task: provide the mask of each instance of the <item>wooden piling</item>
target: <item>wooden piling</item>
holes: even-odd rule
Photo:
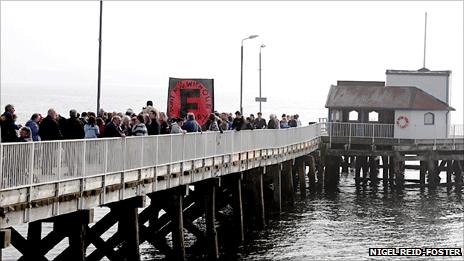
[[[401,163],[402,165],[400,153],[396,151],[395,151],[393,156],[392,159],[393,171],[395,187],[398,188],[402,188],[404,185],[404,173],[402,172]]]
[[[420,161],[420,186],[423,187],[425,186],[426,182],[427,165],[425,161]]]
[[[369,170],[369,177],[372,185],[373,184],[377,184],[378,180],[378,163],[376,158],[378,157],[374,156],[370,156],[369,159],[369,164],[368,162]]]
[[[369,173],[369,166],[368,157],[366,156],[362,156],[361,159],[362,177],[362,179],[363,185],[367,184],[368,177]]]
[[[300,194],[301,198],[305,198],[306,196],[306,183],[305,166],[305,161],[303,157],[299,157],[295,162],[297,169],[299,184]]]
[[[281,179],[282,185],[282,200],[283,204],[289,206],[293,206],[294,204],[294,188],[292,170],[292,163],[291,161],[287,161],[282,163]]]
[[[121,208],[121,214],[120,219],[118,223],[118,231],[125,240],[126,243],[124,248],[120,250],[122,250],[124,256],[129,260],[140,260],[139,241],[138,213],[138,208],[133,206],[126,206],[123,211]]]
[[[453,166],[453,162],[452,160],[448,160],[447,162],[446,160],[446,179],[447,187],[451,187],[452,186],[452,182]]]
[[[346,154],[345,156],[343,156],[342,162],[341,167],[342,165],[342,173],[348,173],[348,164],[349,166],[348,159],[349,158]]]
[[[208,260],[217,260],[219,257],[219,251],[217,233],[215,224],[216,220],[216,188],[220,179],[216,178],[211,180],[206,181],[206,185],[201,188],[204,190],[205,196],[205,210],[206,232],[206,236],[208,244],[208,250],[207,252]]]
[[[355,182],[356,186],[359,186],[361,179],[361,175],[360,177],[362,166],[362,161],[360,156],[356,156],[355,163]]]
[[[324,167],[322,163],[321,156],[317,155],[317,157],[313,157],[316,165],[315,169],[317,170],[317,175],[316,173],[317,179],[317,189],[322,189],[324,182]],[[311,180],[309,181],[311,182]],[[311,183],[309,184],[311,185]]]
[[[172,242],[174,254],[174,258],[177,260],[185,260],[185,246],[184,242],[183,219],[183,193],[185,190],[184,186],[180,186],[180,187],[173,189],[172,198],[173,199],[172,204],[171,212],[172,216]]]
[[[3,249],[9,246],[11,241],[11,230],[9,229],[0,229],[0,261],[2,260],[2,249]]]
[[[242,173],[238,173],[235,178],[231,179],[232,185],[232,205],[234,218],[235,234],[236,241],[240,243],[243,242],[245,238],[244,233],[244,220],[243,213],[242,190]]]
[[[340,156],[327,156],[326,165],[325,185],[326,189],[333,189],[337,187],[339,181],[340,167]]]
[[[461,188],[463,184],[463,171],[464,163],[463,161],[455,160],[453,166],[454,164],[455,181],[455,185],[457,189]]]
[[[280,164],[277,164],[266,167],[266,173],[264,177],[268,185],[267,186],[269,193],[267,193],[268,197],[265,196],[265,201],[266,205],[265,210],[267,216],[276,216],[280,214],[282,209],[281,196],[281,169]],[[266,184],[264,187],[266,188]]]
[[[28,225],[27,240],[29,250],[28,252],[24,254],[25,259],[28,260],[33,260],[35,256],[36,257],[37,253],[40,253],[40,245],[42,229],[42,222],[40,221],[29,222]]]
[[[315,188],[316,182],[315,177],[316,179],[316,165],[314,156],[310,155],[308,157],[308,169],[309,167],[308,176],[310,193],[313,193]],[[319,176],[318,179],[319,181]]]
[[[85,240],[87,229],[87,225],[93,221],[93,209],[91,210],[81,210],[70,215],[71,218],[66,221],[63,221],[63,228],[69,225],[69,243],[71,254],[72,260],[86,260],[86,244]]]
[[[389,171],[389,167],[388,156],[382,156],[382,175],[383,187],[386,188],[387,188],[388,184]]]

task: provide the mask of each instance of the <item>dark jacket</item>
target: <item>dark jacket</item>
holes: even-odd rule
[[[107,124],[104,130],[103,137],[122,137],[122,133],[123,133],[120,127],[119,126],[115,126],[113,122],[111,122]]]
[[[266,120],[263,118],[260,119],[256,118],[255,121],[255,128],[258,129],[263,129],[267,128]]]
[[[239,131],[244,127],[245,122],[243,118],[243,117],[239,118],[234,118],[233,122],[232,123],[232,129]]]
[[[292,119],[288,121],[289,128],[290,127],[297,127],[297,121],[294,119]]]
[[[39,126],[39,134],[42,140],[58,140],[63,139],[63,137],[58,124],[56,120],[52,119],[49,115],[42,120],[42,121]]]
[[[280,127],[280,123],[276,120],[274,120],[270,119],[267,126],[268,129],[279,129]]]
[[[81,120],[77,118],[73,117],[66,120],[64,131],[63,135],[65,139],[82,139],[85,137],[84,126]]]
[[[30,128],[31,130],[32,140],[35,141],[40,141],[41,139],[41,138],[39,134],[39,125],[33,120],[29,120],[26,124],[25,126]]]
[[[182,129],[186,130],[188,132],[201,132],[201,128],[197,121],[195,120],[188,120],[183,124]]]
[[[166,121],[162,121],[160,125],[160,134],[170,134],[170,130],[169,125]]]
[[[20,129],[19,128],[15,123],[13,119],[13,115],[9,112],[5,112],[1,115],[0,119],[1,133],[1,141],[4,142],[13,142],[17,141],[18,137],[17,136],[16,130]]]
[[[148,133],[148,135],[159,135],[160,133],[160,128],[161,130],[160,124],[158,120],[153,120],[148,124],[146,124],[147,129]]]

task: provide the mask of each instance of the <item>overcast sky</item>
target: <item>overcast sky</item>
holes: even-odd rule
[[[259,34],[258,38],[244,41],[244,107],[246,113],[257,112],[258,104],[253,100],[258,94],[258,62],[259,46],[264,43],[267,47],[262,50],[263,95],[270,101],[263,105],[263,111],[269,113],[275,108],[291,113],[309,110],[313,117],[326,116],[324,106],[329,86],[339,80],[365,80],[384,81],[386,69],[417,70],[423,66],[424,13],[428,11],[428,23],[426,67],[432,70],[452,70],[452,90],[451,105],[458,111],[453,113],[453,122],[463,122],[463,2],[426,1],[350,2],[278,1],[172,2],[150,1],[103,1],[102,107],[112,109],[112,100],[107,97],[123,97],[127,94],[140,94],[140,100],[129,100],[128,104],[151,99],[165,111],[169,77],[215,78],[215,108],[221,111],[234,111],[239,109],[240,69],[240,41],[251,34]],[[54,95],[88,94],[93,111],[96,106],[99,2],[95,1],[18,1],[1,1],[1,69],[2,105],[21,98],[23,94],[55,86]],[[79,103],[68,105],[79,108]]]

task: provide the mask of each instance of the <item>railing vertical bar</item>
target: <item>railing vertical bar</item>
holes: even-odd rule
[[[86,143],[87,145],[85,138],[83,141],[82,161],[82,176],[85,177],[86,177],[86,169],[85,171],[86,165],[85,159],[86,153]]]
[[[35,146],[34,142],[32,142],[30,143],[32,148],[31,147],[30,160],[31,160],[30,165],[30,170],[29,185],[31,185],[33,184],[34,168],[34,154]]]
[[[5,178],[3,175],[3,160],[4,162],[3,151],[4,145],[0,140],[0,179],[1,177],[0,184],[0,189],[2,189],[6,186],[4,186]],[[0,135],[1,133],[1,127],[0,129]]]
[[[59,145],[58,150],[58,181],[61,180],[62,168],[61,170],[62,160],[62,154],[63,146],[63,142],[59,141],[61,142],[58,142],[58,147]],[[53,169],[53,166],[52,167]]]

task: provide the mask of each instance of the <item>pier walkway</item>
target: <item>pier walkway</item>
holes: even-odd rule
[[[217,259],[219,254],[215,221],[219,208],[229,205],[233,208],[238,241],[243,241],[245,221],[249,219],[259,227],[264,227],[266,217],[271,213],[279,213],[285,203],[291,204],[298,182],[300,194],[305,196],[308,178],[310,191],[318,184],[325,186],[338,183],[338,173],[349,166],[357,169],[357,179],[375,181],[378,167],[384,167],[384,185],[399,185],[405,160],[421,160],[421,185],[425,184],[425,174],[447,169],[450,176],[455,174],[454,185],[462,184],[462,168],[464,145],[461,125],[446,139],[413,140],[392,138],[393,125],[379,124],[330,123],[324,122],[298,128],[195,133],[136,137],[18,143],[1,143],[0,148],[0,248],[11,244],[22,253],[25,260],[35,257],[46,261],[45,254],[65,237],[69,237],[69,246],[56,260],[62,260],[71,255],[81,260],[98,260],[105,256],[112,260],[121,260],[121,256],[131,260],[140,260],[138,245],[146,240],[151,243],[168,257],[181,260],[185,257],[183,229],[208,242],[208,258]],[[90,228],[88,224],[93,222],[93,209],[102,206],[109,207],[112,211]],[[101,239],[101,235],[119,221],[118,232],[106,242]],[[47,237],[41,238],[42,222],[54,222],[55,228]],[[18,233],[13,227],[27,223],[29,227],[27,238]],[[196,227],[193,221],[202,216],[206,219],[206,232]],[[151,198],[151,203],[140,215],[136,210],[145,206],[145,195]],[[91,242],[97,249],[87,256],[86,249]],[[171,245],[167,244],[166,235],[172,231]],[[383,165],[375,164],[376,157],[382,157]],[[70,229],[65,228],[69,221],[73,224]],[[364,174],[363,179],[358,174],[358,170]],[[425,160],[436,162],[428,165]]]

